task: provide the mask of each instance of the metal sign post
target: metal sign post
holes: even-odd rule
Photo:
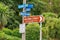
[[[33,9],[33,4],[26,4],[26,0],[23,0],[23,4],[22,5],[18,5],[19,10],[21,8],[23,8],[23,12],[20,12],[20,15],[22,15],[22,25],[24,24],[23,19],[24,21],[24,16],[29,16],[30,15],[30,11],[32,7]],[[20,31],[22,34],[22,40],[26,40],[26,32],[23,33],[22,30],[24,31],[25,29],[21,27],[21,31]],[[20,24],[20,26],[21,26],[21,25]],[[23,26],[23,27],[24,27],[25,26]]]
[[[25,32],[26,33],[22,33],[22,40],[26,40],[25,34],[27,33]],[[26,0],[23,0],[23,4],[26,4]],[[23,8],[23,12],[25,12],[25,8]],[[23,17],[22,15],[22,19],[23,20]],[[24,22],[22,21],[22,23]]]
[[[25,26],[21,26],[21,25],[24,25],[31,22],[39,22],[40,23],[40,40],[42,40],[42,21],[43,21],[43,17],[42,16],[29,16],[30,15],[30,10],[31,10],[31,8],[33,8],[33,4],[26,4],[26,0],[23,0],[23,5],[18,5],[19,10],[20,8],[23,8],[23,12],[20,13],[20,15],[22,15],[22,24],[20,25],[21,31],[20,32],[22,33],[22,40],[26,40],[26,32],[25,32]],[[24,24],[24,23],[26,23]],[[23,28],[22,28],[23,27]]]
[[[40,40],[42,40],[42,22],[40,22]]]

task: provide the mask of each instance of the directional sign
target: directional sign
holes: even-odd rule
[[[25,24],[20,24],[19,27],[19,32],[21,33],[25,33]]]
[[[27,8],[33,8],[33,4],[28,4]]]
[[[23,22],[26,23],[37,22],[42,22],[43,21],[43,17],[41,16],[28,16],[26,17],[25,15]]]
[[[33,4],[24,4],[22,5],[18,5],[19,10],[21,8],[27,7],[28,8],[33,8]]]
[[[29,16],[31,14],[28,12],[20,12],[20,15],[25,16]]]
[[[26,8],[26,11],[30,11],[31,9],[30,8]]]
[[[24,7],[24,5],[18,5],[18,7],[19,9]]]
[[[28,4],[24,4],[22,5],[18,5],[19,10],[21,8],[28,7]]]

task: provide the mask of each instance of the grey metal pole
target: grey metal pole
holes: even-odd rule
[[[42,22],[40,22],[40,40],[42,40]]]
[[[26,32],[24,33],[22,33],[22,40],[26,40]],[[23,0],[23,4],[26,4],[26,0]],[[25,8],[23,8],[23,12],[25,12]],[[23,17],[22,15],[22,19],[23,20]],[[24,22],[22,21],[22,23]]]

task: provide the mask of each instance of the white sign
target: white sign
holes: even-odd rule
[[[25,33],[25,24],[20,24],[19,27],[20,27],[19,30],[20,33]]]

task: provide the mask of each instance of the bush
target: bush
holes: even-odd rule
[[[19,29],[17,29],[11,30],[7,28],[3,28],[3,30],[2,30],[5,34],[18,37],[21,38],[21,34],[19,33]]]
[[[20,38],[13,36],[8,35],[3,32],[0,32],[0,40],[22,40]]]
[[[43,28],[43,37],[48,39],[49,40],[49,38],[52,38],[55,39],[53,38],[57,39],[55,38],[59,39],[60,37],[60,31],[59,33],[60,29],[60,20],[56,14],[52,13],[48,13],[50,12],[46,13],[43,13],[43,16],[45,16],[45,23],[43,24],[45,24]]]
[[[19,29],[14,29],[12,35],[14,36],[18,36],[16,37],[22,38],[22,35],[23,34],[19,33]]]
[[[39,37],[40,33],[39,35],[40,31],[39,30],[40,28],[38,23],[31,23],[27,25],[26,30],[26,40],[39,40]]]
[[[10,35],[12,35],[13,31],[7,28],[3,28],[3,30],[2,30],[5,34]]]
[[[55,18],[53,17],[57,18],[59,16],[57,14],[50,12],[46,12],[41,14],[43,15],[43,16],[47,18],[51,17]]]

